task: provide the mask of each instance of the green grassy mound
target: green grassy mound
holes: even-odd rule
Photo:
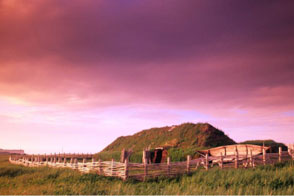
[[[224,145],[235,144],[235,142],[220,130],[207,123],[200,123],[196,124],[190,123],[185,123],[180,125],[169,127],[153,128],[142,131],[130,136],[122,136],[118,138],[104,149],[102,152],[109,152],[120,151],[124,148],[133,150],[133,152],[141,152],[145,148],[168,147],[186,149],[205,148],[210,147],[214,147]]]

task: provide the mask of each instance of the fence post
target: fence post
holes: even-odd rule
[[[223,169],[223,153],[221,151],[220,164],[220,168]]]
[[[114,159],[112,159],[111,164],[111,174],[109,175],[113,176],[113,171],[114,167],[113,169],[114,165]]]
[[[148,170],[147,166],[148,168],[147,163],[147,159],[148,158],[144,157],[145,158],[143,163],[144,165],[144,182],[146,179],[148,174]]]
[[[121,152],[120,162],[123,163],[125,162],[125,159],[126,151],[124,147]]]
[[[245,158],[246,162],[246,167],[248,167],[248,146],[246,144],[246,154]]]
[[[124,170],[125,169],[124,179],[125,181],[128,177],[128,159],[125,159],[125,166]],[[100,160],[99,159],[99,161],[100,161]]]
[[[52,162],[50,155],[52,154],[50,154],[47,156],[48,160],[47,165],[49,166],[51,164],[51,160]]]
[[[92,170],[94,170],[95,166],[95,159],[96,158],[92,157]]]
[[[98,171],[99,175],[102,175],[102,166],[101,159],[99,159],[98,162]]]
[[[266,151],[264,147],[264,145],[262,150],[263,160],[263,165],[266,165]]]
[[[236,145],[235,152],[235,167],[237,170],[238,166],[238,150]]]
[[[254,169],[256,165],[255,164],[255,158],[256,157],[252,156],[252,161],[253,167]]]
[[[252,148],[250,151],[249,163],[252,168],[253,166],[253,164],[252,157],[253,159],[252,154]]]
[[[67,163],[67,159],[65,155],[64,156],[64,165],[65,167]]]
[[[205,157],[205,169],[208,170],[208,152]]]
[[[292,143],[290,146],[289,154],[291,157],[293,161],[294,159],[294,149]]]
[[[187,155],[187,169],[186,167],[187,171],[187,174],[190,174],[190,166],[191,156],[189,155]]]
[[[142,163],[145,164],[146,160],[146,149],[144,147],[142,154]]]
[[[279,147],[279,162],[283,161],[282,160],[282,147]]]
[[[78,158],[75,158],[75,169],[78,169],[79,168],[78,163]]]
[[[170,157],[167,157],[167,173],[169,177],[170,175]]]
[[[45,157],[46,167],[48,164],[48,157],[45,153]]]

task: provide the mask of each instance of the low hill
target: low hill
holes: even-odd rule
[[[245,141],[240,144],[251,144],[263,146],[261,145],[265,144],[264,145],[272,148],[270,149],[272,153],[276,153],[278,152],[278,148],[281,147],[283,151],[287,151],[287,146],[285,144],[276,142],[277,141],[271,140],[247,140],[249,141]]]
[[[200,123],[196,124],[190,123],[185,123],[180,125],[174,126],[169,126],[158,128],[153,128],[142,131],[130,136],[123,136],[118,138],[104,149],[102,152],[116,151],[120,151],[124,148],[127,149],[131,149],[135,152],[139,152],[148,147],[152,149],[158,147],[171,147],[185,149],[190,148],[201,148],[214,147],[218,146],[225,145],[235,144],[235,142],[220,130],[207,123]]]
[[[0,149],[0,154],[24,154],[24,150],[18,149],[18,150],[4,149]]]

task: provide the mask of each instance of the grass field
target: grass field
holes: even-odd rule
[[[123,181],[119,179],[99,176],[95,174],[80,174],[79,172],[68,169],[54,169],[45,167],[39,168],[30,168],[9,164],[7,156],[0,156],[0,195],[11,194],[84,194],[90,195],[93,194],[183,194],[232,194],[236,195],[241,194],[259,194],[263,195],[274,194],[281,194],[294,195],[294,169],[293,162],[278,164],[271,166],[264,166],[253,169],[230,169],[226,170],[212,169],[208,171],[200,170],[190,176],[182,176],[174,179],[161,178],[144,182],[140,182],[132,180]]]

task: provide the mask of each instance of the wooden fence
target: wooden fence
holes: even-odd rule
[[[294,148],[288,148],[288,151],[282,151],[281,146],[279,149],[279,153],[266,153],[265,149],[261,155],[252,155],[252,152],[245,155],[239,155],[237,150],[236,155],[222,156],[208,156],[208,154],[200,158],[191,160],[189,154],[187,157],[187,161],[177,162],[172,162],[168,156],[166,163],[155,163],[147,164],[147,162],[143,163],[130,163],[126,159],[124,163],[112,161],[107,161],[95,160],[92,155],[75,155],[71,154],[53,155],[14,155],[10,156],[9,161],[13,164],[17,164],[32,167],[36,167],[45,166],[57,168],[69,168],[86,173],[93,172],[105,176],[115,176],[123,179],[132,178],[139,180],[143,180],[160,176],[168,176],[170,177],[178,175],[191,173],[201,168],[207,170],[217,165],[220,169],[231,168],[244,168],[255,167],[259,165],[273,164],[279,162],[290,160],[294,160]]]

